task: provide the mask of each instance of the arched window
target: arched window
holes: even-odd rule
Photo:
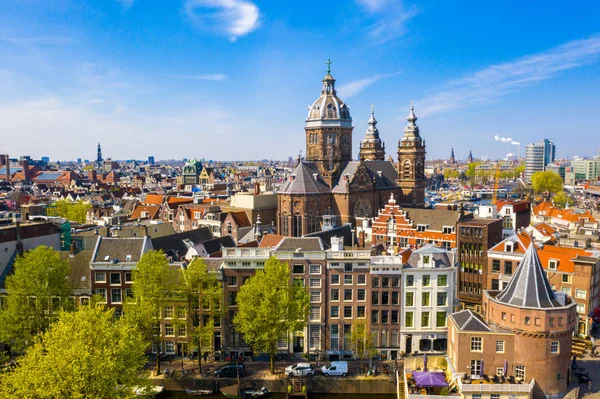
[[[281,231],[281,235],[288,236],[289,234],[289,221],[287,213],[283,213],[281,217],[281,223],[280,221]]]
[[[292,225],[293,230],[292,235],[295,237],[301,237],[302,235],[302,215],[299,213],[295,213],[293,219],[293,227]]]
[[[405,179],[409,179],[410,177],[411,168],[410,161],[406,160],[405,160],[403,164],[403,178]]]

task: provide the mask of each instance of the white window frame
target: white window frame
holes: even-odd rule
[[[164,330],[165,336],[174,336],[175,331],[174,328],[173,324],[164,324]]]
[[[111,294],[111,303],[122,303],[123,299],[123,294],[121,289],[117,288],[111,288],[110,292]],[[113,294],[118,292],[118,296],[120,297],[120,300],[114,301],[113,298]]]
[[[309,267],[309,274],[314,275],[320,275],[321,273],[321,265],[319,264],[310,264]]]
[[[319,291],[310,291],[310,303],[321,303],[321,292]]]
[[[549,259],[548,264],[548,269],[551,270],[557,270],[559,262],[558,260],[554,259]]]
[[[319,278],[309,278],[309,288],[321,288],[321,279]]]
[[[470,344],[470,352],[482,352],[483,350],[483,337],[471,337]],[[476,348],[479,347],[478,349]]]
[[[320,321],[321,319],[321,306],[311,306],[309,317],[309,320],[312,321]]]
[[[100,283],[105,283],[107,282],[106,277],[107,279],[106,272],[95,272],[94,279],[95,277],[95,282]],[[100,279],[97,277],[102,276],[103,276],[103,279]]]
[[[580,289],[576,289],[575,292],[575,297],[578,299],[586,299],[587,295],[587,290]]]
[[[519,379],[525,380],[526,373],[526,369],[525,366],[520,365],[516,365],[515,368],[515,376],[518,380]]]
[[[505,351],[505,341],[503,340],[497,340],[496,343],[496,353],[504,353]]]
[[[577,303],[576,307],[577,313],[581,314],[585,314],[585,308],[586,308],[585,304]]]

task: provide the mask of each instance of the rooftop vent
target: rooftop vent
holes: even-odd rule
[[[104,261],[108,261],[110,259],[110,255],[106,255],[104,258]]]

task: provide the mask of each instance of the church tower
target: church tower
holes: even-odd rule
[[[456,164],[456,158],[455,160],[454,150],[452,146],[451,151],[450,161],[449,159],[450,164]]]
[[[473,152],[469,151],[468,161],[469,165],[471,163],[473,163],[473,158],[472,153]]]
[[[410,112],[407,119],[408,123],[405,129],[403,137],[399,140],[398,149],[398,184],[402,190],[402,197],[399,205],[420,207],[424,206],[425,198],[426,178],[424,173],[425,153],[425,143],[420,136],[418,127],[416,123],[417,118],[414,112],[414,105],[411,104]]]
[[[326,75],[322,82],[321,96],[310,106],[305,126],[306,140],[306,160],[315,163],[329,187],[333,187],[337,182],[343,169],[352,157],[352,120],[347,105],[337,97],[335,86],[335,80],[332,76],[330,67],[331,61],[328,61]]]
[[[385,144],[381,140],[379,136],[379,132],[376,126],[377,122],[374,116],[374,108],[372,105],[370,118],[368,121],[368,125],[365,138],[360,144],[359,159],[362,160],[370,160],[385,161]]]

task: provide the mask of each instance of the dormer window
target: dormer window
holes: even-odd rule
[[[444,226],[443,229],[443,234],[452,234],[453,228],[454,227],[448,226]]]
[[[126,261],[131,261],[132,257],[132,256],[133,255],[129,254],[127,255],[126,256]]]
[[[110,259],[110,255],[106,255],[104,258],[104,261],[109,261]]]
[[[417,232],[424,232],[426,230],[427,226],[428,225],[422,224],[418,224],[417,227]]]
[[[554,259],[550,259],[548,263],[548,269],[552,270],[556,270],[558,267],[558,265],[559,261]]]
[[[514,248],[515,244],[511,242],[505,244],[505,252],[514,252]]]
[[[423,265],[424,265],[428,266],[430,263],[431,259],[429,255],[424,255],[422,259],[423,259]]]

